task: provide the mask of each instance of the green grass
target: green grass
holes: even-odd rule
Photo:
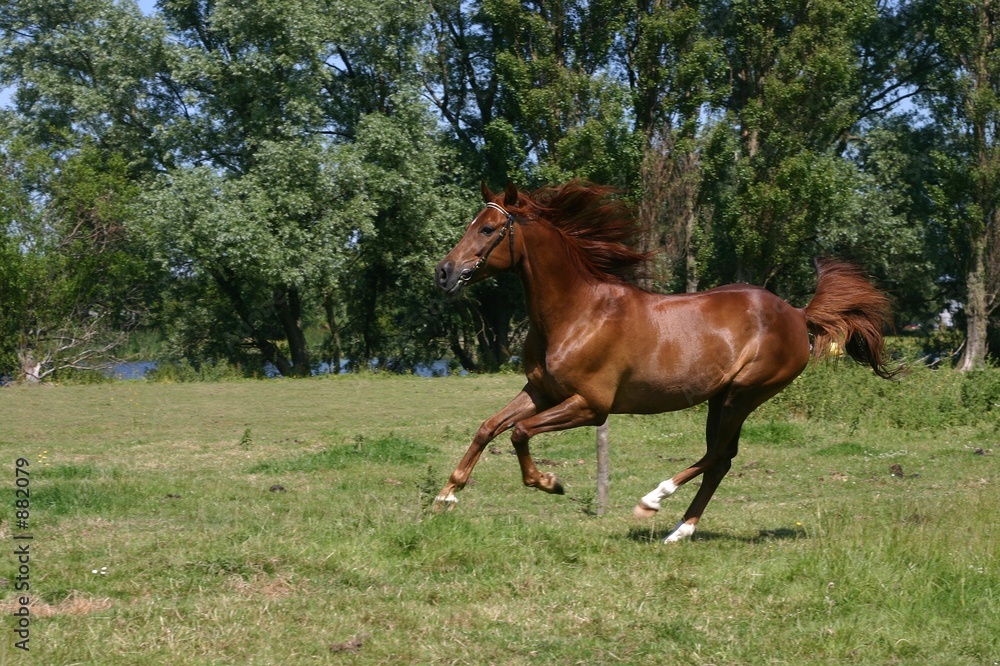
[[[0,447],[8,471],[0,517],[7,555],[0,555],[0,610],[5,619],[0,663],[79,664],[613,664],[987,664],[1000,663],[1000,493],[994,374],[981,387],[954,373],[916,372],[895,386],[846,367],[835,370],[820,365],[747,423],[738,458],[690,543],[660,544],[691,500],[697,481],[670,498],[655,521],[636,521],[629,513],[637,498],[702,454],[705,408],[652,417],[612,416],[612,499],[607,516],[592,516],[595,478],[593,428],[539,436],[532,453],[566,482],[567,496],[551,496],[524,488],[506,436],[484,455],[453,513],[431,517],[426,505],[458,461],[480,422],[508,401],[524,382],[516,376],[435,379],[355,377],[291,381],[161,384],[142,382],[0,389]],[[14,577],[14,459],[27,458],[31,475],[31,655],[13,648]],[[904,478],[890,475],[892,464],[902,465]]]

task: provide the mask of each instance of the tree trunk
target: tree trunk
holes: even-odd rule
[[[301,315],[302,307],[297,288],[291,287],[274,289],[274,306],[289,346],[291,361],[289,372],[292,376],[306,377],[310,375],[311,371],[306,340],[301,324]]]
[[[20,378],[27,383],[39,383],[42,372],[42,363],[37,361],[30,350],[25,350],[19,353],[20,367]]]
[[[459,338],[457,331],[452,331],[449,336],[449,345],[451,350],[455,357],[466,371],[471,373],[475,373],[479,372],[479,367],[472,355],[464,348]]]
[[[511,357],[510,342],[510,322],[514,312],[509,293],[513,291],[510,287],[512,281],[501,276],[495,285],[480,289],[478,295],[479,305],[473,312],[480,318],[477,334],[479,364],[481,370],[489,372],[497,371]]]
[[[332,295],[326,294],[323,301],[327,324],[330,330],[330,337],[325,345],[326,349],[326,360],[329,365],[332,374],[340,374],[342,358],[342,348],[339,333],[339,328],[336,319],[336,303]]]
[[[964,372],[985,367],[987,348],[987,328],[989,313],[987,301],[986,266],[985,256],[986,240],[983,236],[972,239],[970,266],[966,279],[966,301],[965,305],[966,323],[966,344],[956,369]]]
[[[221,269],[208,268],[216,284],[229,300],[240,319],[246,328],[255,347],[260,350],[265,363],[271,363],[284,376],[288,376],[293,370],[293,366],[274,343],[254,326],[254,319],[235,281],[231,279],[229,271]]]
[[[689,253],[686,259],[686,293],[693,293],[697,292],[699,288],[699,284],[696,259]]]
[[[969,262],[966,277],[966,344],[957,368],[962,372],[985,367],[988,346],[987,333],[990,314],[996,303],[997,283],[996,279],[997,221],[997,172],[998,152],[994,132],[997,112],[990,101],[998,88],[998,74],[990,58],[997,44],[994,21],[996,17],[989,1],[974,5],[978,22],[975,53],[971,56],[973,85],[965,100],[966,113],[971,120],[972,139],[976,156],[976,181],[974,197],[983,218],[969,225]]]
[[[695,224],[698,214],[695,208],[692,196],[689,209],[686,213],[685,246],[685,266],[686,292],[693,293],[698,291],[699,280],[697,258],[697,251],[694,240],[695,228]]]

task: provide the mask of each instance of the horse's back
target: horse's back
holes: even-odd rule
[[[614,411],[668,411],[685,408],[706,400],[726,386],[735,385],[747,387],[777,385],[784,386],[802,371],[809,359],[808,334],[803,313],[767,290],[749,285],[728,285],[703,292],[673,295],[637,294],[632,315],[636,321],[629,327],[633,335],[625,336],[621,343],[633,347],[632,364],[620,389]]]
[[[749,338],[760,336],[777,336],[792,339],[801,339],[807,336],[806,321],[801,311],[766,289],[750,285],[737,284],[719,287],[701,292],[660,296],[652,294],[647,295],[648,301],[642,306],[658,325],[680,326],[684,337],[703,337],[724,336],[734,341],[734,336]]]

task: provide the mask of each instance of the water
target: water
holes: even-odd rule
[[[142,379],[147,371],[157,368],[157,363],[150,361],[137,361],[135,362],[128,362],[117,364],[110,369],[109,374],[117,379],[128,380]]]

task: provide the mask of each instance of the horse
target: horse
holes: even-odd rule
[[[628,280],[649,255],[630,247],[639,227],[629,208],[610,188],[578,181],[525,193],[509,182],[503,192],[495,194],[482,182],[483,209],[473,218],[460,241],[435,268],[436,285],[448,295],[505,271],[514,271],[522,283],[530,322],[522,356],[527,385],[502,409],[482,423],[466,453],[433,503],[436,511],[453,509],[487,443],[509,429],[525,486],[562,495],[563,483],[552,473],[540,474],[529,452],[529,440],[542,433],[603,424],[610,414],[649,414],[680,410],[708,401],[705,456],[664,482],[640,499],[633,512],[638,518],[654,517],[664,499],[700,474],[704,479],[686,513],[664,542],[675,542],[691,537],[706,507],[737,454],[742,424],[753,410],[788,386],[814,358],[821,358],[838,346],[857,362],[868,365],[881,377],[890,378],[899,370],[888,367],[882,332],[890,322],[890,299],[871,284],[857,266],[837,260],[817,260],[818,283],[810,304],[798,309],[763,288],[737,283],[700,292],[668,295],[651,293]]]

